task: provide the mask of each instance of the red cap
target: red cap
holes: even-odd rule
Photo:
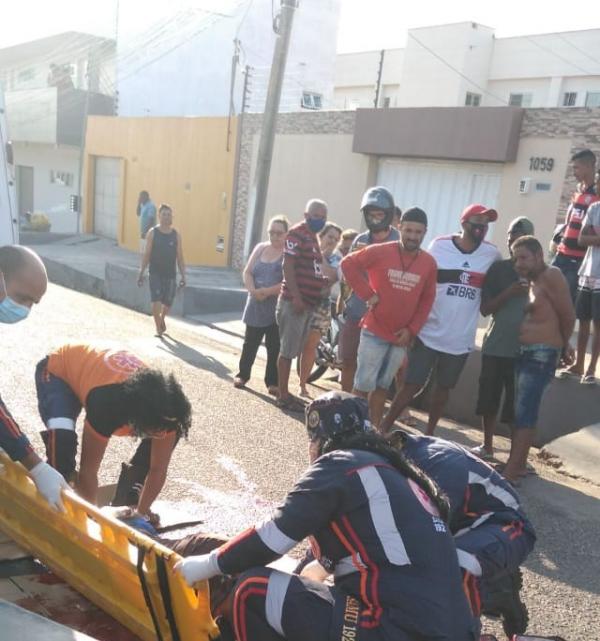
[[[464,209],[462,213],[460,218],[460,222],[463,223],[467,221],[472,217],[482,214],[486,215],[490,223],[497,220],[498,216],[497,211],[480,204],[471,204]]]

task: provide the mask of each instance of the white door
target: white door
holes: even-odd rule
[[[117,241],[118,220],[120,207],[120,158],[96,157],[95,162],[94,203],[94,233]]]
[[[460,230],[459,216],[464,207],[472,203],[480,203],[490,207],[495,207],[498,199],[501,177],[499,165],[479,163],[396,159],[381,159],[379,165],[377,183],[388,188],[393,194],[396,204],[403,210],[413,206],[421,207],[428,215],[428,231],[424,244],[425,248],[436,236],[449,234]],[[493,235],[493,224],[486,238],[490,240]]]

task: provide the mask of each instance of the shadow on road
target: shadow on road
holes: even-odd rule
[[[600,594],[600,584],[597,579],[600,568],[600,553],[598,549],[596,535],[599,527],[600,513],[600,500],[563,484],[539,477],[529,477],[519,491],[525,500],[527,511],[536,530],[537,538],[536,546],[526,563],[526,567],[533,572],[559,582],[575,587],[591,594]]]
[[[220,378],[227,380],[232,380],[231,370],[230,370],[218,360],[210,356],[205,355],[186,344],[166,334],[160,337],[162,345],[158,345],[158,349],[165,351],[193,366],[202,369],[210,371]]]
[[[250,393],[253,395],[267,403],[271,404],[279,411],[283,413],[287,416],[294,419],[298,420],[304,424],[304,413],[299,413],[287,411],[276,407],[276,399],[272,396],[266,393],[260,392],[248,387],[246,387],[239,391]]]

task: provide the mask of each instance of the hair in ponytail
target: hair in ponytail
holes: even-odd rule
[[[321,452],[324,454],[336,450],[359,450],[371,452],[379,455],[385,459],[406,478],[410,479],[422,489],[438,509],[441,517],[444,521],[448,522],[450,510],[450,505],[447,497],[433,480],[405,456],[403,452],[395,448],[380,434],[374,432],[346,433],[339,434],[324,442]]]

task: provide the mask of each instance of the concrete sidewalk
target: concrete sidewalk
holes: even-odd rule
[[[55,239],[49,234],[22,233],[21,244],[32,246],[43,259],[52,282],[146,313],[150,313],[150,302],[147,279],[143,287],[137,287],[137,277],[141,260],[140,255],[119,247],[115,241],[88,234],[65,237],[61,235]],[[177,316],[189,316],[242,310],[247,295],[239,272],[230,268],[186,267],[186,287],[178,291],[171,312]]]

